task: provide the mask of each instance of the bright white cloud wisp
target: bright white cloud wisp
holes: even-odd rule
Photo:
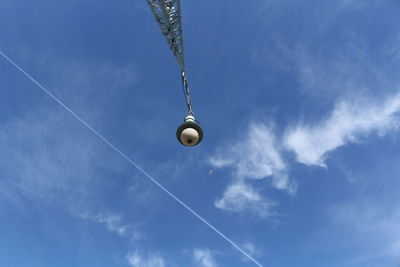
[[[245,184],[242,182],[238,182],[232,184],[227,187],[222,197],[214,202],[215,207],[226,211],[238,213],[250,213],[258,216],[261,218],[267,218],[273,215],[272,208],[276,205],[275,202],[270,201],[265,198],[258,192],[250,186]]]
[[[132,225],[123,222],[123,218],[122,215],[116,214],[102,213],[100,213],[96,215],[86,214],[80,214],[79,217],[93,222],[105,225],[110,232],[112,232],[116,233],[122,237],[129,237],[134,240],[137,240],[141,238],[141,234],[137,231],[134,230]]]
[[[262,179],[271,176],[274,187],[284,190],[294,190],[293,185],[290,184],[288,179],[287,172],[288,168],[281,156],[279,149],[280,146],[276,139],[271,126],[266,126],[262,124],[254,124],[249,127],[249,130],[244,140],[240,140],[235,144],[231,145],[227,148],[221,149],[216,155],[212,156],[209,160],[212,165],[217,168],[224,167],[230,167],[234,169],[236,178],[241,179]]]
[[[163,267],[165,266],[164,259],[157,255],[152,254],[144,255],[143,255],[137,251],[134,251],[127,254],[126,258],[131,267]]]
[[[210,250],[206,249],[195,249],[193,252],[193,256],[196,262],[200,264],[200,266],[205,267],[216,267],[218,266],[215,261],[213,256]]]
[[[291,150],[296,154],[296,158],[298,162],[308,165],[313,165],[326,166],[325,161],[328,153],[336,149],[349,143],[360,141],[364,137],[373,133],[384,135],[390,131],[398,129],[400,121],[398,114],[400,110],[400,92],[396,95],[389,97],[382,103],[375,101],[362,99],[346,100],[338,102],[331,114],[327,119],[319,123],[313,125],[301,124],[287,131],[284,142],[287,149]]]
[[[272,186],[278,189],[287,191],[292,194],[296,191],[296,185],[290,181],[287,174],[288,168],[282,157],[280,147],[280,142],[276,139],[272,126],[267,126],[263,124],[251,124],[244,139],[238,141],[220,150],[214,156],[210,157],[209,162],[216,168],[229,167],[234,170],[234,180],[225,190],[222,196],[213,203],[215,207],[229,212],[238,213],[247,213],[262,218],[270,218],[274,213],[272,210],[276,203],[267,199],[257,190],[252,187],[249,180],[271,178]]]

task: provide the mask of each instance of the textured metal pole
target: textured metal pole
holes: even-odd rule
[[[180,4],[180,0],[147,0],[151,10],[155,17],[167,42],[177,61],[181,70],[182,80],[183,89],[188,110],[189,115],[194,115],[191,102],[190,93],[189,87],[186,75],[186,71],[184,59],[183,33],[182,26],[182,20]]]
[[[184,56],[183,40],[182,31],[182,24],[180,4],[180,0],[147,0],[151,10],[155,17],[167,41],[169,46],[175,57],[181,69],[181,71],[185,71]]]

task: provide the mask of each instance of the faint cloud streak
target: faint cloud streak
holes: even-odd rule
[[[131,267],[163,267],[165,266],[164,259],[157,255],[153,254],[143,255],[137,251],[132,251],[127,254],[126,258]]]
[[[351,232],[350,236],[354,237],[355,244],[349,244],[357,246],[361,251],[354,256],[353,262],[359,264],[364,264],[374,260],[385,259],[392,258],[397,264],[400,260],[400,230],[398,226],[400,219],[399,205],[381,205],[376,202],[370,202],[370,200],[363,201],[356,201],[339,206],[332,210],[332,217],[334,222],[343,229],[349,229]]]
[[[242,213],[249,213],[257,216],[261,218],[266,218],[270,217],[274,215],[272,208],[277,204],[264,198],[261,194],[251,187],[247,185],[242,182],[238,182],[232,184],[227,187],[222,197],[214,202],[215,207],[229,212]]]
[[[140,239],[140,233],[138,232],[133,231],[132,226],[123,222],[122,216],[117,214],[109,214],[101,213],[96,215],[82,214],[79,216],[82,218],[96,223],[103,224],[104,224],[110,232],[112,232],[116,233],[121,236],[125,237],[129,237],[133,239],[133,240],[137,240]]]
[[[211,251],[208,249],[194,249],[193,254],[193,256],[196,262],[197,262],[203,267],[216,267],[218,266],[215,261]]]

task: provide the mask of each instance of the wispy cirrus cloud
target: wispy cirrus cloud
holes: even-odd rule
[[[287,174],[288,166],[282,158],[280,150],[280,144],[276,138],[273,131],[273,127],[266,124],[251,124],[244,139],[240,140],[221,149],[214,155],[209,158],[210,164],[217,168],[228,167],[234,169],[234,176],[238,179],[258,179],[271,178],[273,186],[279,189],[290,191],[296,189],[289,181]]]
[[[361,200],[348,203],[335,207],[332,211],[332,220],[342,229],[348,229],[349,233],[345,235],[352,237],[346,245],[357,249],[354,254],[351,260],[353,266],[365,266],[372,262],[393,261],[399,264],[400,260],[400,231],[398,226],[400,219],[399,205],[393,205],[389,203],[384,205],[377,203],[379,202],[368,200]]]
[[[235,213],[249,213],[261,218],[268,218],[275,213],[271,210],[275,205],[275,203],[262,196],[262,194],[251,186],[251,180],[257,180],[269,178],[273,187],[293,194],[296,190],[296,184],[290,181],[287,173],[289,169],[281,154],[281,146],[279,141],[276,137],[272,127],[265,124],[252,124],[248,129],[245,138],[240,140],[221,149],[208,159],[210,163],[214,168],[232,168],[234,176],[233,181],[227,187],[222,196],[214,202],[214,206],[222,210]]]
[[[141,253],[138,251],[132,251],[132,252],[127,253],[126,258],[131,267],[164,267],[165,265],[164,259],[160,256],[155,254],[149,254],[145,255]]]
[[[308,165],[313,165],[326,166],[325,160],[329,152],[347,144],[359,141],[375,132],[379,135],[386,135],[389,131],[398,129],[400,125],[400,118],[398,113],[400,110],[400,93],[397,93],[380,102],[380,101],[363,98],[346,99],[338,102],[329,116],[318,123],[312,124],[300,124],[287,130],[284,142],[287,149],[291,150],[296,154],[296,158],[298,162]]]
[[[291,192],[296,190],[295,183],[289,181],[287,173],[289,169],[289,159],[284,157],[284,150],[295,152],[297,162],[307,165],[314,165],[326,167],[326,159],[333,150],[351,143],[362,142],[372,135],[379,136],[385,136],[390,132],[398,129],[400,125],[400,92],[383,99],[367,97],[348,97],[337,102],[328,116],[321,119],[316,123],[310,124],[300,123],[295,126],[288,126],[283,138],[277,138],[272,128],[261,124],[251,125],[244,139],[232,144],[229,148],[217,153],[209,159],[211,164],[215,167],[228,167],[233,169],[234,176],[233,181],[227,187],[222,196],[214,202],[215,207],[227,211],[237,213],[250,213],[261,218],[268,218],[275,214],[273,210],[276,203],[268,199],[259,191],[251,187],[250,180],[271,177],[274,187]]]
[[[215,260],[212,252],[208,249],[194,249],[193,252],[193,257],[195,261],[203,267],[216,267],[218,266]]]
[[[261,218],[268,218],[274,215],[273,209],[276,203],[267,199],[259,192],[253,188],[249,185],[244,183],[243,181],[239,181],[231,184],[226,188],[221,198],[217,199],[214,203],[215,207],[229,212],[238,213],[246,213],[251,215],[255,215]]]
[[[355,94],[378,94],[391,92],[398,81],[397,77],[390,75],[393,65],[376,62],[371,58],[371,54],[377,53],[379,57],[383,57],[382,52],[372,51],[365,37],[351,32],[343,37],[345,44],[339,48],[333,48],[328,51],[323,47],[310,51],[311,48],[304,44],[300,44],[286,54],[291,60],[293,66],[292,70],[299,84],[299,91],[313,98],[317,98],[329,102],[335,101],[340,97],[344,97],[351,96]]]
[[[68,124],[68,119],[67,115],[55,113],[46,114],[39,111],[35,116],[30,115],[25,118],[15,119],[2,125],[0,132],[0,142],[2,146],[0,165],[5,178],[1,181],[10,191],[17,190],[25,196],[31,199],[42,199],[64,203],[77,203],[90,193],[90,184],[95,178],[96,160],[96,151],[100,153],[95,147],[95,143],[78,129]]]
[[[127,223],[124,222],[122,215],[119,214],[101,213],[94,215],[93,215],[86,213],[87,214],[82,214],[78,216],[82,218],[96,223],[103,224],[105,225],[110,232],[114,232],[123,237],[127,237],[132,239],[133,240],[137,240],[141,238],[141,235],[139,231],[135,231],[133,226],[131,224]]]
[[[254,244],[255,243],[249,242],[247,242],[243,244],[243,248],[247,251],[246,252],[253,256],[258,256],[262,254],[262,253],[261,249]]]
[[[400,34],[399,34],[389,39],[391,40],[387,41],[384,47],[384,53],[390,60],[394,60],[397,63],[400,58]]]
[[[398,79],[386,71],[389,67],[385,64],[374,62],[369,55],[371,51],[364,38],[349,33],[346,45],[328,53],[322,49],[312,53],[308,52],[304,43],[290,49],[283,39],[276,42],[276,48],[285,60],[278,61],[273,56],[266,62],[280,62],[280,68],[294,75],[299,85],[299,91],[307,96],[312,103],[318,100],[317,108],[307,107],[311,114],[300,114],[299,122],[292,122],[288,125],[280,125],[284,130],[283,136],[277,136],[271,123],[252,124],[241,138],[231,143],[210,158],[210,163],[215,167],[228,167],[234,170],[234,179],[261,179],[269,176],[275,187],[293,193],[296,189],[296,183],[290,180],[288,175],[290,168],[291,161],[286,152],[290,151],[294,153],[298,162],[307,165],[313,165],[326,167],[326,160],[330,153],[343,146],[357,142],[368,141],[369,137],[386,135],[399,128],[400,93],[397,93]],[[221,207],[229,207],[232,211],[235,204],[239,208],[235,210],[239,213],[241,202],[228,201],[234,191],[230,184],[226,189],[224,196],[215,202]],[[342,1],[343,8],[361,8],[359,1]],[[392,41],[385,52],[391,55],[396,54],[397,43]],[[250,198],[251,194],[241,194],[243,201],[258,198]],[[396,63],[390,62],[390,67],[396,67]],[[331,104],[333,109],[327,109]],[[322,109],[325,115],[320,115]]]
[[[27,204],[23,201],[28,199],[32,202],[50,203],[63,209],[71,215],[79,219],[83,219],[103,224],[109,231],[135,239],[139,238],[138,232],[134,231],[132,224],[123,222],[121,214],[101,212],[108,205],[97,198],[104,192],[104,185],[108,183],[106,179],[99,181],[104,174],[104,169],[115,174],[125,169],[124,164],[120,159],[105,149],[103,145],[66,112],[57,108],[56,104],[44,102],[49,106],[32,110],[17,117],[10,117],[0,125],[0,144],[3,148],[0,157],[0,172],[4,178],[0,182],[0,197],[19,206],[22,212]],[[58,72],[47,76],[50,81],[56,80],[63,81],[62,86],[54,86],[60,90],[55,93],[61,96],[76,109],[85,114],[96,122],[97,128],[102,128],[98,115],[104,111],[104,105],[96,106],[90,105],[91,91],[94,87],[105,93],[113,87],[118,86],[125,88],[135,82],[135,77],[131,68],[120,67],[108,64],[104,64],[98,68],[94,65],[76,61],[61,63],[54,58],[50,56],[38,61],[38,67],[50,72],[49,66],[53,66]],[[94,97],[102,103],[110,100],[99,94]]]

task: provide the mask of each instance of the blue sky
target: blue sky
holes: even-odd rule
[[[182,1],[185,55],[195,114],[205,132],[203,142],[195,148],[182,147],[176,140],[175,131],[186,114],[177,65],[144,0],[94,1],[85,0],[55,1],[0,0],[0,51],[8,56],[164,186],[226,235],[245,251],[264,266],[344,267],[349,266],[394,267],[400,265],[400,144],[399,139],[400,113],[400,2],[377,0],[298,1],[292,0],[208,1]],[[0,266],[124,266],[139,267],[188,266],[257,266],[181,206],[85,127],[6,60],[0,56]]]

